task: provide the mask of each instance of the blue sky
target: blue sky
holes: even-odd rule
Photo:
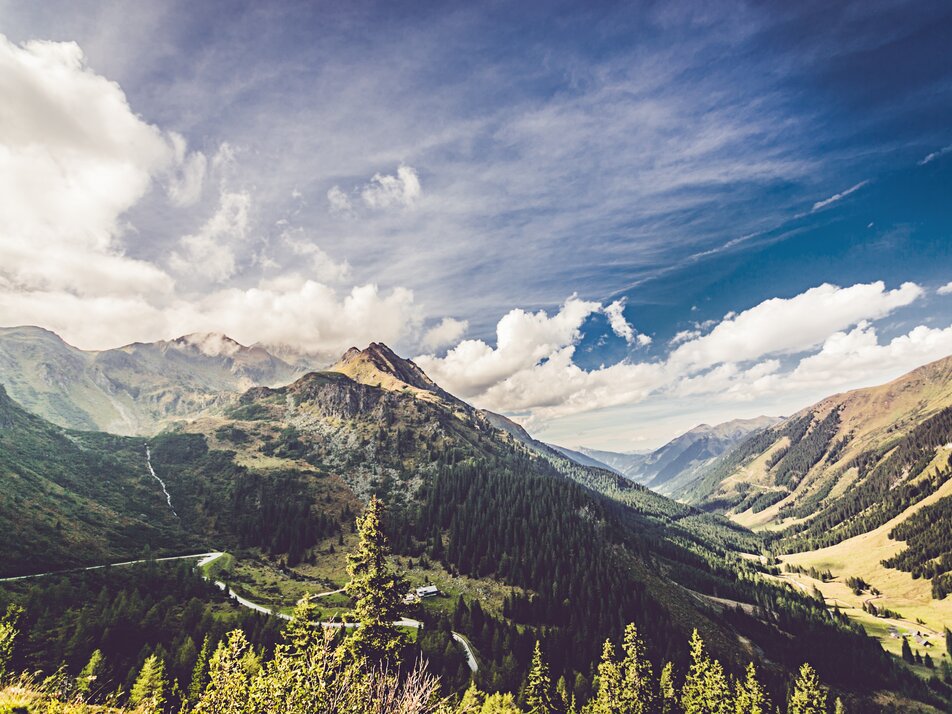
[[[789,412],[831,391],[882,381],[952,351],[952,295],[938,290],[949,283],[952,174],[952,8],[942,2],[782,3],[236,3],[0,3],[0,32],[5,36],[0,76],[17,100],[0,118],[12,198],[0,206],[0,229],[10,236],[0,273],[0,323],[42,323],[82,347],[92,348],[213,330],[327,360],[347,346],[380,339],[420,361],[441,383],[475,403],[515,415],[542,437],[622,450],[655,444],[700,421]],[[777,313],[799,339],[766,342],[757,350],[720,352],[713,338],[698,344],[719,357],[672,358],[680,344],[765,327]]]

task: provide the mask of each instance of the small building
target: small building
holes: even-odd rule
[[[425,586],[419,587],[415,590],[417,597],[422,599],[424,598],[435,597],[439,595],[439,590],[436,586],[432,585],[427,585]]]

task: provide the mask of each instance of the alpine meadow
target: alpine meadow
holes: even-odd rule
[[[417,3],[368,0],[47,0],[0,3],[0,714],[939,714],[952,711],[952,19],[952,6],[940,0],[528,2]]]

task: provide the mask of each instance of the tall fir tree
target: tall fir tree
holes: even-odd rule
[[[689,644],[692,662],[681,692],[681,704],[685,714],[734,714],[733,698],[726,675],[720,663],[708,657],[705,650],[703,641],[695,628]]]
[[[208,684],[194,711],[200,714],[241,714],[247,710],[246,706],[249,696],[249,679],[247,668],[246,656],[248,649],[248,642],[242,630],[232,630],[224,642],[219,643],[209,662]]]
[[[210,653],[210,643],[209,636],[206,635],[192,670],[191,677],[187,693],[187,699],[193,705],[198,702],[207,685],[208,665]]]
[[[586,714],[620,714],[624,711],[621,707],[622,681],[622,674],[620,666],[616,659],[614,647],[610,640],[606,640],[603,646],[602,656],[597,668],[596,678],[594,683],[595,693],[585,710]]]
[[[633,714],[652,714],[656,711],[657,699],[651,664],[647,657],[646,646],[633,622],[626,627],[623,638],[623,659],[621,663],[622,679],[622,688],[621,703],[623,711]]]
[[[90,694],[103,687],[103,683],[101,680],[105,667],[104,657],[101,650],[97,648],[92,653],[89,659],[77,677],[76,682],[76,686],[77,694],[84,700],[90,698]]]
[[[674,714],[678,706],[677,699],[677,690],[675,685],[674,668],[673,663],[669,661],[663,666],[659,680],[659,690],[660,710],[662,714]]]
[[[360,626],[348,641],[351,650],[357,658],[368,660],[373,663],[397,662],[407,641],[404,633],[394,623],[400,619],[409,587],[404,578],[394,570],[388,561],[389,549],[383,526],[384,507],[380,499],[372,497],[362,517],[357,520],[358,543],[353,553],[348,556],[348,571],[351,578],[346,587],[346,592],[354,601],[353,613]]]
[[[553,714],[555,710],[552,700],[551,688],[552,688],[548,665],[543,657],[540,642],[536,640],[525,690],[525,695],[527,710],[527,714]]]
[[[4,680],[8,674],[8,670],[12,658],[14,642],[18,634],[17,627],[17,623],[23,611],[18,605],[10,604],[7,609],[5,614],[0,620],[0,681]]]
[[[834,714],[847,714],[847,710],[841,698],[837,697],[834,704]]]
[[[802,664],[788,704],[788,714],[827,714],[827,694],[822,688],[818,677],[814,669],[808,664]]]
[[[755,666],[751,661],[746,669],[745,678],[736,682],[735,689],[735,714],[769,714],[771,710],[771,705],[769,697],[766,691],[757,679]]]
[[[164,661],[153,653],[145,661],[131,689],[129,697],[129,704],[138,711],[151,714],[162,711],[166,701],[168,689],[165,673]]]

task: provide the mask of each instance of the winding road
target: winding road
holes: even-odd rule
[[[196,567],[201,568],[223,556],[224,552],[214,551],[188,555],[136,560],[38,573],[27,575],[0,578],[0,583],[45,577],[49,576],[142,564],[148,562],[163,562],[192,559],[197,559]],[[287,620],[292,619],[289,615],[275,611],[241,596],[222,581],[214,580],[214,584],[240,605],[257,612]],[[452,637],[464,650],[468,666],[474,673],[478,671],[478,664],[471,646],[464,636],[456,632],[452,632]],[[392,623],[397,626],[419,629],[424,628],[424,622],[411,618],[402,618]],[[327,622],[319,623],[325,628],[351,628],[358,627],[360,623]],[[336,590],[319,593],[314,597],[321,597],[344,592],[344,587]]]

